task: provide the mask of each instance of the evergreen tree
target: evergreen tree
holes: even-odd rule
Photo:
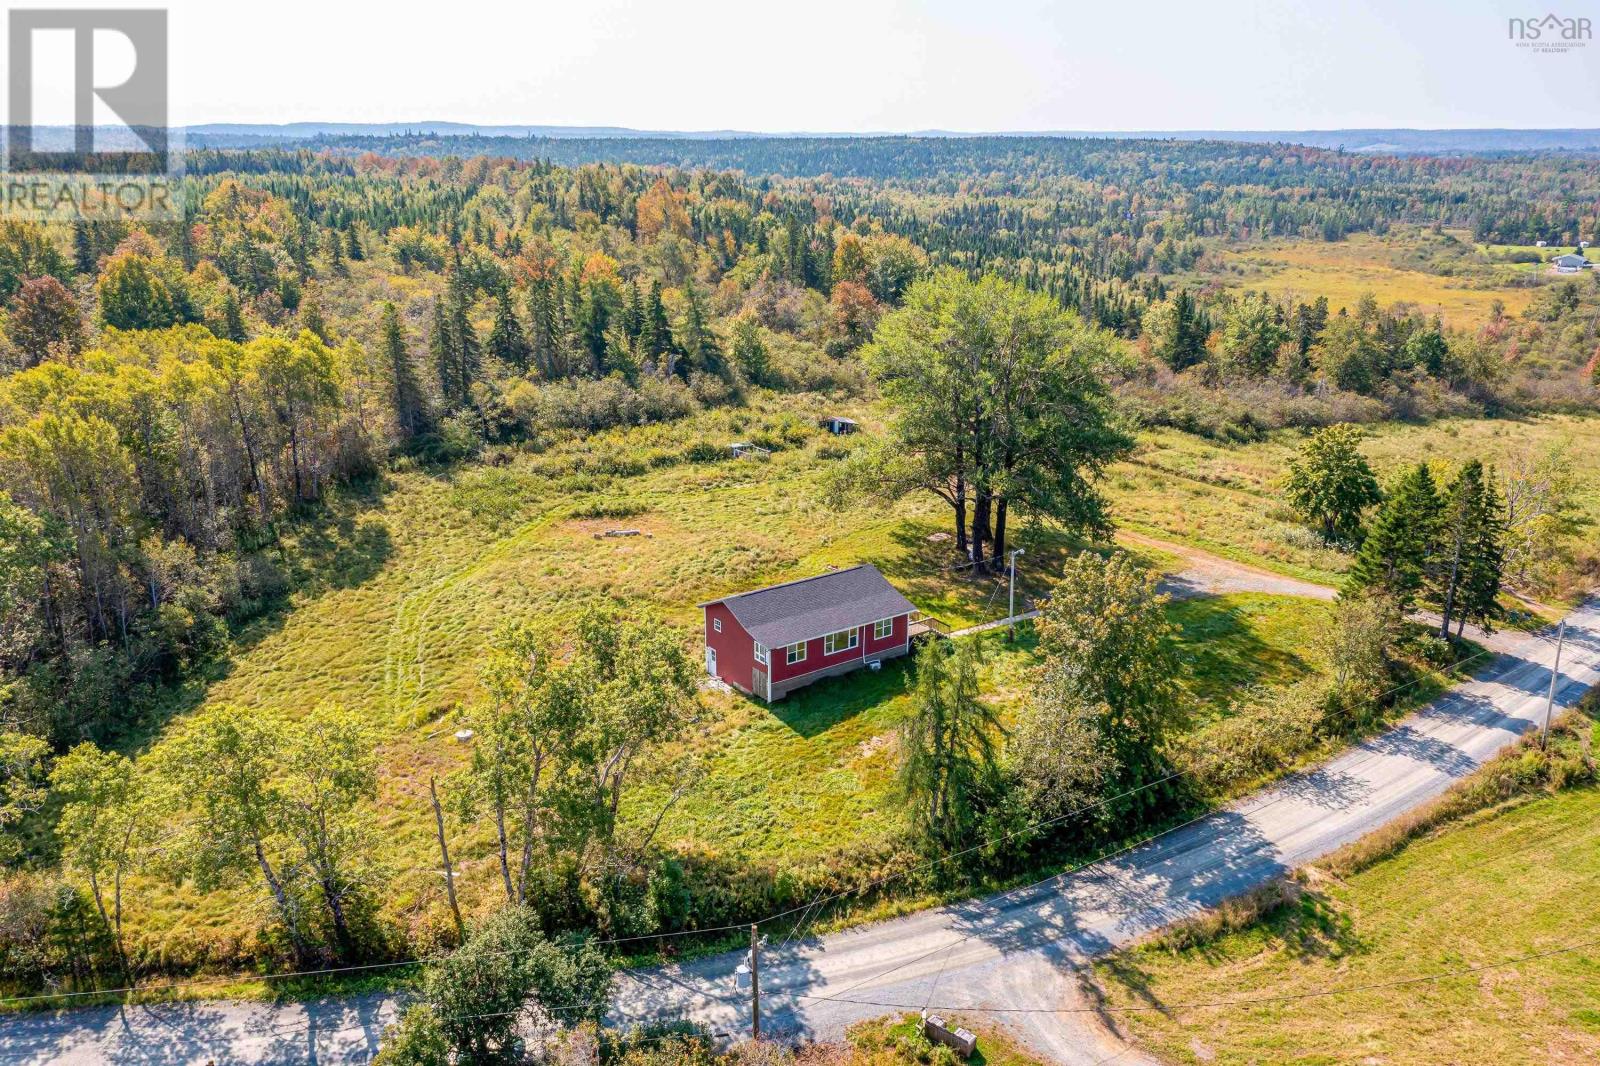
[[[348,257],[351,261],[362,261],[365,257],[365,253],[353,223],[346,229],[346,250]]]
[[[537,278],[530,284],[527,299],[530,330],[529,337],[532,362],[540,375],[546,380],[556,380],[567,375],[566,359],[567,341],[564,325],[563,303],[560,291],[560,278]]]
[[[704,373],[724,377],[725,365],[718,341],[707,320],[701,299],[695,286],[691,283],[686,288],[687,305],[681,340],[679,346],[689,367]]]
[[[1344,595],[1370,590],[1378,590],[1390,596],[1404,609],[1410,608],[1421,589],[1439,517],[1440,503],[1436,486],[1427,463],[1420,463],[1404,475],[1384,502],[1372,522],[1344,586]]]
[[[482,346],[470,320],[470,293],[460,274],[455,272],[452,276],[448,297],[446,328],[449,338],[449,350],[454,359],[452,378],[455,391],[450,398],[458,407],[469,402],[471,386],[480,379]]]
[[[487,345],[489,353],[505,365],[524,373],[529,369],[532,351],[521,322],[515,312],[508,291],[501,291],[497,301],[494,319]]]
[[[97,258],[93,236],[90,229],[90,224],[80,219],[73,222],[72,229],[74,264],[75,270],[82,275],[91,276],[96,272]]]
[[[579,342],[589,361],[592,370],[598,374],[605,374],[609,365],[607,334],[612,325],[614,291],[610,285],[602,282],[592,281],[586,284],[575,283],[571,288],[575,294],[582,290],[577,314]]]
[[[1458,627],[1472,621],[1487,631],[1492,631],[1492,624],[1505,615],[1498,599],[1503,580],[1507,523],[1506,508],[1492,471],[1486,470],[1483,480],[1482,503],[1467,555],[1468,562],[1462,573],[1458,590],[1458,609],[1461,620]]]
[[[1429,585],[1441,616],[1439,636],[1448,638],[1451,622],[1464,622],[1470,613],[1486,623],[1496,614],[1493,599],[1498,594],[1503,560],[1504,515],[1498,492],[1489,485],[1482,462],[1475,460],[1465,463],[1444,494],[1439,530],[1430,567]]]
[[[397,431],[403,441],[409,441],[431,430],[425,399],[407,348],[397,307],[391,302],[386,302],[383,307],[381,326],[381,343],[384,361],[388,369],[392,385],[392,400]]]
[[[676,372],[675,359],[677,353],[659,282],[653,282],[649,295],[642,310],[642,317],[638,347],[641,359],[654,363],[661,374],[668,376]]]
[[[348,269],[341,248],[341,243],[336,230],[329,234],[328,245],[328,255],[330,271],[337,276],[343,277],[348,276]]]
[[[222,336],[226,339],[242,344],[249,339],[240,304],[234,291],[230,288],[225,296],[223,310]]]
[[[454,407],[461,392],[458,369],[459,360],[453,335],[442,298],[435,301],[429,337],[429,350],[439,384],[440,394],[447,407]]]
[[[994,739],[1000,723],[997,714],[982,701],[978,673],[981,662],[981,643],[973,641],[955,642],[936,640],[925,643],[917,654],[912,714],[901,730],[900,788],[917,834],[934,848],[956,848],[965,843],[977,819],[977,799],[995,775]]]
[[[1174,371],[1181,371],[1200,362],[1206,355],[1205,343],[1208,331],[1187,289],[1180,289],[1175,296],[1152,306],[1145,314],[1142,325],[1150,340],[1152,354],[1163,361]],[[1094,317],[1103,317],[1103,313],[1094,311]]]

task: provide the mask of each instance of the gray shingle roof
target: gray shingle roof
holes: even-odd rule
[[[915,611],[914,606],[888,582],[874,566],[863,564],[717,600],[727,606],[741,626],[757,641],[772,649]]]

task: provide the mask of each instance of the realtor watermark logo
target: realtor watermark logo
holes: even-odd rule
[[[1518,48],[1541,53],[1560,54],[1585,47],[1593,39],[1593,27],[1591,19],[1584,17],[1562,17],[1551,13],[1540,17],[1520,18],[1514,17],[1507,20],[1507,37]]]
[[[174,186],[183,155],[168,126],[168,12],[158,9],[16,9],[8,12],[8,106],[0,190],[0,215],[42,221],[168,221],[178,217]]]

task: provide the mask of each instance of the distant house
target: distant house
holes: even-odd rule
[[[1552,262],[1557,272],[1562,273],[1574,273],[1591,266],[1590,262],[1582,255],[1570,253],[1554,257]]]
[[[737,689],[768,701],[778,700],[799,687],[907,653],[917,625],[915,608],[874,566],[863,564],[698,604],[704,611],[706,671]]]
[[[840,416],[828,416],[819,420],[820,425],[834,435],[843,435],[855,433],[859,430],[859,425],[855,420]]]
[[[1547,241],[1541,240],[1537,240],[1535,246],[1542,248],[1547,246]]]

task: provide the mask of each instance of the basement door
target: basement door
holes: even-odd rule
[[[753,670],[751,692],[765,701],[771,701],[768,670],[757,665]]]

